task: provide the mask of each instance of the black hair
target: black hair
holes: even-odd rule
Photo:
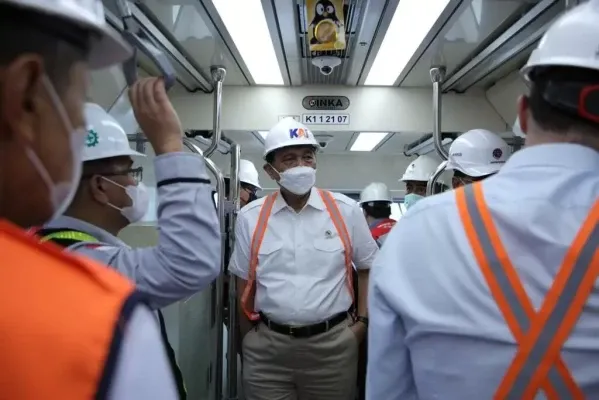
[[[391,217],[391,203],[384,201],[373,201],[371,202],[362,203],[362,207],[366,214],[371,217],[377,219],[383,219]]]
[[[69,21],[13,5],[0,4],[0,66],[9,64],[22,54],[29,53],[34,53],[43,57],[45,72],[60,94],[68,85],[70,71],[74,64],[87,59],[89,53],[91,41],[94,35],[90,30],[84,29]]]
[[[599,84],[599,71],[584,68],[564,67],[547,67],[534,69],[530,75],[531,86],[528,101],[532,116],[535,121],[543,130],[552,132],[556,134],[566,135],[573,130],[582,135],[591,135],[595,137],[599,137],[599,124],[584,118],[574,112],[569,112],[553,105],[546,99],[548,86],[554,83],[567,83],[574,82],[582,85],[595,85]]]
[[[483,180],[490,176],[495,174],[495,172],[493,173],[477,177],[470,176],[458,170],[454,170],[453,177],[458,178],[466,178],[470,179],[475,182]]]

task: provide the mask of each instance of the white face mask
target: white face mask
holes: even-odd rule
[[[53,213],[52,220],[64,213],[72,201],[77,191],[82,172],[82,157],[86,135],[85,127],[74,129],[63,105],[52,84],[46,76],[43,76],[42,81],[61,121],[69,137],[72,168],[71,176],[69,180],[55,183],[45,167],[36,153],[29,147],[25,149],[26,155],[38,173],[48,189],[49,195],[49,199],[52,205]]]
[[[131,223],[135,223],[141,220],[145,215],[149,209],[150,195],[145,185],[141,181],[136,185],[123,186],[107,178],[103,177],[102,178],[115,185],[124,189],[126,194],[128,195],[132,202],[131,206],[120,208],[110,203],[107,204],[113,208],[120,211],[123,216]]]
[[[280,178],[278,182],[280,186],[297,195],[303,195],[309,192],[315,184],[316,176],[316,169],[306,166],[297,166],[289,169],[281,173],[274,169],[279,174]]]

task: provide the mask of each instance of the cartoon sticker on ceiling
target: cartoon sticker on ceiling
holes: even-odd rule
[[[306,0],[307,19],[310,23],[308,27],[308,36],[311,52],[318,52],[336,50],[345,50],[346,46],[345,37],[345,18],[343,4],[343,0]]]

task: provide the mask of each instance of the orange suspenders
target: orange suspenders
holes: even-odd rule
[[[493,398],[497,400],[533,400],[538,390],[543,390],[548,399],[585,399],[584,394],[573,378],[560,356],[561,349],[575,325],[599,275],[599,200],[595,202],[586,221],[582,225],[564,259],[553,284],[548,292],[538,313],[534,309],[500,239],[490,211],[485,203],[482,187],[478,182],[456,190],[456,197],[459,213],[475,257],[492,294],[518,345],[517,351]]]
[[[279,192],[267,196],[261,208],[257,223],[252,236],[250,252],[250,261],[248,279],[242,297],[242,305],[244,312],[249,319],[253,321],[259,320],[259,315],[255,310],[256,280],[256,271],[259,261],[258,257],[260,248],[266,232],[270,215]],[[353,300],[354,295],[352,276],[352,257],[353,251],[349,235],[344,220],[333,196],[330,192],[318,189],[318,192],[332,220],[340,239],[343,243],[346,269],[346,282]]]

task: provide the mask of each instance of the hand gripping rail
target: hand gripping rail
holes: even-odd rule
[[[441,97],[441,85],[445,76],[445,67],[433,67],[430,71],[430,75],[433,86],[433,142],[435,150],[444,161],[430,178],[427,183],[426,195],[429,196],[434,194],[435,183],[444,171],[447,164],[447,160],[449,155],[443,146],[442,142],[441,125],[441,108],[442,104]]]

